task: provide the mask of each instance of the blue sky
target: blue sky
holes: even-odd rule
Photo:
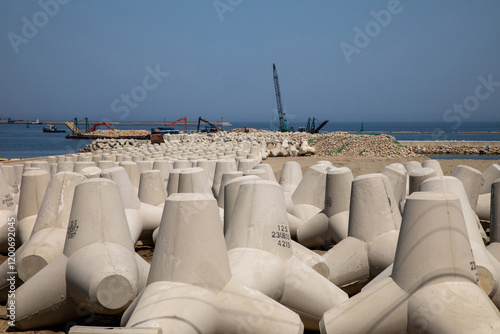
[[[87,117],[92,120],[138,121],[173,120],[187,116],[189,121],[196,121],[199,115],[210,120],[247,121],[268,121],[276,111],[272,64],[277,65],[283,101],[289,119],[297,121],[313,117],[338,121],[500,121],[500,2],[495,0],[316,1],[276,0],[157,1],[49,0],[32,1],[2,0],[0,4],[0,116],[22,119],[70,119]]]

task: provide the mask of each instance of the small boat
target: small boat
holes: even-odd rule
[[[65,132],[63,133],[67,132],[64,130],[58,130],[57,127],[51,124],[46,125],[43,129],[43,132]]]
[[[36,125],[38,125],[43,124],[43,123],[39,121],[38,117],[36,117],[36,120],[32,122],[31,123],[31,124]]]

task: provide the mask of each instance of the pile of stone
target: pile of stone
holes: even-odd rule
[[[263,145],[269,157],[306,156],[310,155],[329,156],[334,155],[402,158],[419,156],[414,152],[399,144],[394,137],[387,135],[355,135],[342,132],[336,132],[325,134],[318,134],[264,131],[257,131],[241,132],[235,131],[197,134],[165,134],[164,138],[166,142],[175,143],[221,144],[226,143],[259,143]],[[93,152],[98,150],[132,146],[137,147],[145,141],[129,139],[116,140],[112,139],[99,139],[83,148],[80,152]]]
[[[343,132],[334,132],[324,135],[319,135],[310,142],[310,145],[315,147],[316,151],[316,155],[329,156],[333,155],[354,156],[385,157],[398,158],[414,157],[418,155],[407,148],[399,144],[395,138],[391,136],[383,134],[377,135],[356,135]]]
[[[99,139],[94,140],[91,144],[87,145],[80,150],[80,152],[94,152],[98,150],[104,150],[120,148],[133,147],[137,147],[141,144],[145,142],[145,140],[125,139],[105,139],[107,138]]]
[[[471,155],[484,154],[500,154],[500,146],[447,146],[423,146],[417,145],[409,147],[409,150],[415,153],[420,154],[447,154],[466,155],[473,154]]]
[[[118,129],[110,130],[99,130],[99,129],[89,133],[83,133],[68,135],[67,138],[84,138],[88,137],[89,139],[98,138],[129,138],[144,139],[150,135],[150,131],[144,130],[116,130]]]

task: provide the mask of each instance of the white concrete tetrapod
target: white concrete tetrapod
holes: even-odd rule
[[[200,167],[204,169],[206,172],[209,179],[210,184],[212,187],[215,174],[216,164],[216,160],[200,160],[196,162],[196,167]]]
[[[96,167],[87,167],[82,169],[81,174],[87,178],[100,178],[100,175],[102,171],[100,168]]]
[[[104,170],[110,168],[115,167],[118,165],[112,161],[105,160],[101,160],[97,163],[97,167],[98,167],[102,170]]]
[[[14,252],[16,248],[16,227],[17,207],[14,202],[14,197],[8,184],[3,176],[3,170],[0,170],[0,244],[0,253]],[[6,283],[4,280],[0,285]]]
[[[495,269],[500,265],[491,261],[498,262],[489,257],[481,236],[479,228],[480,224],[470,205],[462,182],[456,178],[451,176],[437,176],[426,180],[420,185],[420,191],[440,192],[453,193],[459,198],[461,205],[465,222],[479,277],[479,283],[487,295],[492,298],[497,294],[500,273]]]
[[[146,160],[142,161],[137,161],[136,163],[138,167],[139,173],[139,174],[145,171],[148,171],[153,169],[153,167],[154,161],[150,160]]]
[[[247,181],[260,179],[254,175],[249,176],[243,176],[235,178],[229,181],[224,188],[225,195],[224,196],[224,234],[225,234],[229,226],[234,207],[236,200],[240,185]]]
[[[63,251],[75,189],[77,185],[85,179],[82,174],[71,172],[61,172],[54,175],[51,179],[49,183],[40,207],[30,238],[24,243],[22,248],[16,254],[17,270],[19,278],[25,282],[60,255]]]
[[[31,161],[31,163],[30,167],[37,168],[44,170],[48,172],[50,172],[50,164],[46,161],[38,161],[34,160],[36,161]]]
[[[217,199],[218,205],[220,208],[224,209],[225,195],[224,187],[225,187],[228,182],[238,177],[239,177],[243,176],[243,172],[239,171],[233,171],[231,172],[227,172],[222,175],[222,177],[219,191],[219,195]]]
[[[169,175],[169,179],[167,185],[167,196],[171,196],[170,195],[178,192],[179,178],[180,173],[181,169],[172,169]]]
[[[218,198],[222,176],[224,173],[233,171],[237,171],[236,164],[237,163],[233,160],[217,160],[216,164],[215,169],[214,177],[212,185],[212,190],[215,197]]]
[[[401,215],[388,180],[386,176],[380,173],[357,176],[352,183],[352,188],[349,215],[348,237],[342,240],[327,252],[323,254],[330,268],[330,281],[350,292],[356,292],[365,284],[389,266],[393,262],[401,221]]]
[[[251,287],[278,301],[299,314],[307,329],[318,329],[319,321],[324,312],[330,308],[347,300],[349,296],[316,271],[293,255],[286,212],[286,208],[282,188],[275,182],[264,180],[253,180],[241,183],[228,229],[226,233],[226,243],[233,276],[239,279]]]
[[[241,159],[238,164],[237,170],[245,172],[244,171],[252,169],[257,165],[257,161],[253,159]]]
[[[44,170],[36,170],[32,171],[28,171],[23,174],[21,185],[17,221],[17,229],[20,243],[22,244],[28,240],[30,236],[41,204],[50,179],[50,173]]]
[[[178,161],[174,161],[173,169],[180,169],[191,168],[192,166],[191,162],[188,160],[176,160]]]
[[[271,181],[277,182],[277,180],[270,164],[262,164],[262,163],[255,166],[254,165],[254,169],[261,169],[266,171],[267,173],[267,179]]]
[[[414,192],[419,191],[420,184],[427,179],[432,177],[437,176],[436,171],[432,168],[422,168],[420,169],[416,169],[412,170],[409,174],[409,195],[410,195]]]
[[[463,184],[472,210],[475,210],[476,208],[480,190],[482,175],[478,170],[468,166],[464,165],[457,165],[454,169],[451,176],[455,177],[460,180]]]
[[[140,178],[138,195],[140,202],[163,208],[164,203],[167,197],[166,186],[163,180],[163,177],[160,170],[147,170],[140,173]]]
[[[94,167],[97,165],[93,162],[79,161],[77,162],[75,162],[73,168],[73,172],[83,174],[82,171],[85,168],[90,167]]]
[[[102,171],[101,176],[112,180],[116,182],[119,188],[122,200],[124,206],[131,235],[134,242],[141,240],[150,243],[152,242],[152,235],[154,231],[159,225],[161,221],[162,208],[157,207],[140,201],[138,196],[132,184],[128,175],[123,167],[114,167]]]
[[[500,329],[500,313],[477,284],[477,274],[462,213],[460,201],[453,193],[414,192],[407,200],[392,275],[371,286],[341,305],[326,312],[321,321],[321,333],[417,333],[421,332],[430,334],[447,333],[498,333]]]
[[[324,207],[326,184],[326,178],[327,170],[331,168],[331,167],[325,164],[317,164],[310,167],[306,172],[304,176],[292,195],[291,198],[293,205],[289,212],[300,219],[305,222],[320,212]]]
[[[7,165],[1,164],[3,165],[0,165],[3,176],[6,182],[10,189],[9,190],[13,195],[18,193],[19,192],[20,182],[20,178],[17,177],[16,168],[12,165]]]
[[[490,219],[491,197],[491,186],[494,181],[500,177],[500,164],[493,164],[482,173],[482,176],[480,189],[480,193],[477,204],[475,209],[476,213],[480,219],[488,221]]]
[[[491,186],[493,182],[499,178],[500,178],[500,164],[494,164],[489,167],[482,173],[482,177],[480,189],[480,194],[490,194],[491,190]]]
[[[282,187],[285,193],[289,193],[293,194],[293,193],[301,181],[303,176],[301,167],[299,163],[294,161],[289,161],[283,164],[280,176],[279,183]]]
[[[351,170],[345,166],[341,168],[333,168],[327,171],[324,205],[324,210],[303,224],[297,231],[297,238],[298,242],[307,247],[325,246],[334,242],[338,242],[347,236],[348,224],[348,214],[336,215],[342,212],[348,212],[350,203],[352,181],[354,180]]]
[[[165,186],[165,188],[168,183],[169,176],[170,172],[170,165],[168,161],[166,160],[160,160],[158,159],[154,161],[153,165],[153,169],[155,170],[159,170],[161,174]]]
[[[235,333],[242,331],[253,333],[302,333],[304,327],[296,314],[256,291],[244,285],[236,279],[232,278],[216,201],[211,195],[198,193],[179,193],[169,196],[166,202],[146,288],[136,299],[122,316],[122,326],[131,327],[160,327],[164,333]]]
[[[406,195],[408,179],[408,175],[404,166],[398,163],[394,163],[384,167],[381,173],[388,177],[389,183],[390,183],[395,197],[397,202],[397,205],[401,212],[403,212]]]
[[[178,188],[178,193],[204,193],[213,196],[207,175],[204,169],[200,167],[194,167],[192,168],[186,168],[181,170],[179,175]]]
[[[267,171],[263,169],[251,169],[243,171],[243,175],[245,176],[252,175],[258,176],[260,178],[264,180],[269,180]]]
[[[479,194],[478,199],[476,206],[475,212],[480,220],[482,220],[489,221],[490,219],[491,211],[490,213],[491,207],[491,193],[486,193],[484,194]]]
[[[424,160],[426,161],[422,162],[422,167],[425,168],[431,168],[435,170],[436,174],[436,176],[443,176],[444,174],[443,172],[440,164],[439,161],[432,159],[428,159],[430,160]]]
[[[130,304],[142,287],[140,282],[145,280],[140,278],[142,262],[135,254],[131,237],[127,225],[127,221],[119,190],[115,182],[107,179],[89,179],[80,183],[75,190],[63,253],[21,286],[16,292],[15,300],[16,308],[16,327],[23,330],[59,324],[81,317],[83,311],[105,314],[120,314]]]
[[[409,161],[404,164],[404,166],[406,170],[408,175],[409,175],[411,171],[415,169],[419,169],[422,168],[422,164],[420,162],[416,161]]]
[[[119,165],[124,168],[128,175],[134,188],[138,189],[140,178],[140,173],[139,168],[136,162],[132,161],[121,161]]]

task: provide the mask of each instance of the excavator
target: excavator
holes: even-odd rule
[[[99,123],[95,124],[92,128],[88,129],[85,129],[85,131],[86,133],[93,132],[95,131],[97,127],[103,125],[107,127],[111,130],[113,130],[116,128],[111,127],[108,123],[104,122]]]
[[[183,117],[185,118],[182,118],[176,121],[172,122],[169,126],[171,128],[176,124],[182,121],[184,121],[184,132],[186,132],[187,124],[187,117]]]
[[[217,132],[221,131],[216,125],[206,120],[201,117],[199,117],[197,129],[198,134],[200,131],[200,124],[202,121],[207,124],[209,124],[204,128],[206,129],[202,129],[202,132]]]

